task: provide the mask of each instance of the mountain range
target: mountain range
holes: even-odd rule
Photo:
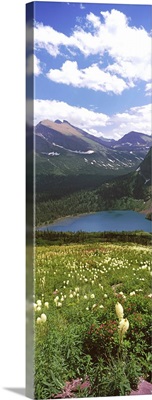
[[[65,175],[73,171],[74,173],[85,169],[86,172],[94,169],[96,173],[101,174],[101,169],[104,175],[105,174],[109,173],[113,175],[121,174],[132,170],[139,165],[146,155],[152,144],[152,138],[149,136],[143,133],[133,131],[126,134],[119,140],[109,139],[101,137],[96,137],[64,120],[63,121],[57,120],[53,122],[49,120],[43,120],[35,126],[36,144],[36,153],[43,158],[43,167],[45,159],[50,162],[61,175]]]

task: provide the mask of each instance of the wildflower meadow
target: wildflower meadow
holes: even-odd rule
[[[151,382],[151,311],[152,292],[151,281],[152,276],[151,265],[151,247],[130,243],[97,243],[37,246],[35,252],[35,267],[34,278],[35,292],[33,304],[34,310],[35,332],[35,399],[63,398],[67,396],[66,388],[68,383],[77,381],[77,385],[71,397],[84,397],[115,396],[128,395],[138,384],[140,376]]]

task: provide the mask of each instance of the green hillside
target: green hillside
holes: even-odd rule
[[[50,197],[50,190],[38,193],[38,198],[36,210],[36,221],[37,225],[51,222],[60,217],[85,213],[93,212],[110,209],[128,209],[141,211],[145,210],[145,214],[149,214],[151,205],[151,148],[144,160],[135,172],[119,177],[114,178],[110,177],[102,176],[102,179],[96,175],[96,179],[89,180],[91,175],[73,176],[71,174],[71,182],[69,178],[53,176],[52,185],[52,191]],[[47,182],[43,180],[44,188]],[[86,189],[90,183],[90,190]],[[81,191],[78,189],[82,183]]]

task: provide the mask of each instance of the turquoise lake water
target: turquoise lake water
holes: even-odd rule
[[[60,231],[67,232],[65,231],[75,232],[79,231],[92,232],[117,231],[133,231],[137,230],[140,231],[142,230],[146,232],[152,232],[152,222],[146,219],[145,220],[145,215],[134,211],[102,211],[94,213],[82,215],[74,217],[67,217],[59,220],[49,225],[40,228],[38,229],[42,231],[46,230],[55,231]]]

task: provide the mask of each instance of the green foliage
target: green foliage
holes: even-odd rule
[[[128,232],[91,232],[87,232],[79,231],[74,233],[70,232],[60,232],[45,230],[47,231],[40,231],[36,230],[36,242],[37,246],[42,245],[62,244],[79,243],[84,243],[103,242],[126,243],[136,243],[146,245],[151,245],[151,234],[142,231]]]
[[[108,360],[107,364],[104,363],[102,358],[100,359],[99,360],[97,366],[96,365],[93,372],[92,387],[92,395],[96,397],[105,396],[103,397],[110,396],[124,396],[129,394],[131,390],[131,386],[129,381],[129,377],[127,375],[127,366],[125,362],[120,360],[119,361],[116,357]]]
[[[118,323],[114,320],[111,320],[104,322],[101,324],[92,324],[89,329],[85,338],[84,347],[87,354],[88,352],[91,356],[93,361],[96,362],[102,353],[102,359],[106,360],[108,355],[108,354],[115,355],[116,353],[116,349],[118,349]]]
[[[46,246],[36,247],[35,285],[35,398],[49,398],[61,393],[67,381],[80,378],[84,381],[88,375],[91,385],[91,394],[87,389],[82,393],[80,389],[76,397],[85,397],[125,395],[129,393],[131,389],[136,387],[141,376],[150,381],[151,360],[151,281],[151,246],[132,243],[100,243],[97,239],[89,242]],[[124,308],[124,318],[129,320],[129,328],[125,334],[121,354],[119,350],[118,321],[115,311],[115,305],[118,300]],[[37,323],[37,318],[41,318],[43,312],[46,316],[46,321]],[[49,238],[46,232],[45,241]]]

